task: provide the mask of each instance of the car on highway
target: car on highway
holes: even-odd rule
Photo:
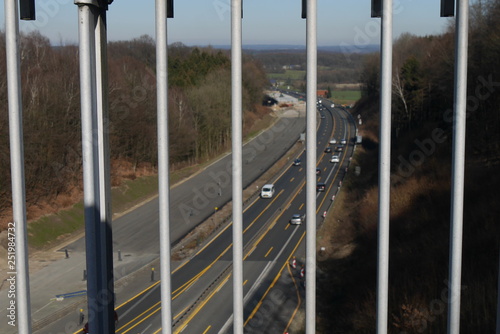
[[[321,175],[321,169],[320,168],[316,168],[316,175]]]
[[[336,144],[337,142],[335,138],[332,138],[329,143],[332,144]]]
[[[336,148],[336,152],[342,152],[343,151],[343,147],[341,146],[337,146]]]
[[[262,187],[261,192],[261,198],[272,198],[273,194],[274,196],[275,189],[273,184],[266,184]]]
[[[316,186],[317,192],[324,192],[326,189],[326,184],[324,183],[317,183],[317,188]]]
[[[347,143],[346,139],[342,139],[340,142],[340,144],[344,145],[348,144]]]
[[[325,119],[325,115],[323,114],[321,114],[321,119]]]
[[[337,155],[333,155],[330,160],[331,163],[339,163],[340,161],[339,156]]]
[[[326,153],[331,153],[332,151],[331,147],[326,147],[324,151]]]
[[[305,220],[305,215],[295,214],[293,214],[289,222],[290,222],[291,225],[301,225]]]
[[[300,166],[301,164],[301,160],[297,158],[297,159],[294,160],[293,165],[296,166]]]

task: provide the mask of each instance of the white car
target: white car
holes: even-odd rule
[[[337,142],[335,138],[332,138],[329,143],[332,144],[336,144]]]
[[[347,143],[346,139],[342,139],[340,143],[343,145],[346,145]]]
[[[293,214],[290,220],[290,224],[293,225],[301,225],[304,220],[305,222],[305,215],[295,214]]]
[[[331,163],[339,163],[340,161],[339,156],[337,155],[333,155],[330,160]]]
[[[272,198],[273,194],[274,196],[275,189],[273,184],[266,184],[262,187],[261,192],[261,198]]]

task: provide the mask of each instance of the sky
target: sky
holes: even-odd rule
[[[301,19],[301,0],[243,0],[244,17],[243,22],[243,44],[277,44],[306,45],[306,20]],[[317,0],[318,14],[318,46],[342,45],[353,50],[369,44],[380,44],[380,19],[371,19],[370,14],[371,0],[347,0],[343,1]],[[174,0],[174,18],[168,20],[168,43],[181,42],[187,45],[230,45],[230,0]],[[20,21],[20,30],[26,32],[37,30],[50,39],[53,45],[78,44],[77,7],[72,0],[35,0],[37,21]],[[133,39],[145,34],[155,38],[155,0],[114,0],[108,11],[108,40],[112,41]],[[393,32],[394,38],[407,32],[420,36],[443,33],[451,19],[440,17],[440,0],[394,0]],[[5,29],[4,7],[0,6],[0,28]]]

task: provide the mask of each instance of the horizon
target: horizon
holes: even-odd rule
[[[244,14],[242,30],[243,45],[264,45],[269,44],[306,45],[306,20],[301,19],[301,1],[292,2],[255,0],[251,3],[244,1]],[[371,17],[370,1],[355,0],[344,3],[333,3],[327,0],[318,0],[317,31],[318,45],[327,46],[343,45],[355,49],[380,42],[380,19]],[[230,45],[230,0],[215,0],[208,2],[196,0],[189,2],[177,1],[174,6],[174,18],[168,19],[168,40],[179,41],[186,45]],[[50,39],[52,45],[70,45],[78,43],[78,30],[77,7],[71,0],[51,0],[36,2],[36,21],[20,21],[20,31],[27,32],[37,30]],[[108,29],[108,41],[128,40],[144,35],[155,36],[155,28],[154,1],[143,1],[139,6],[135,0],[121,0],[112,2],[107,13]],[[402,33],[410,33],[419,36],[442,34],[451,20],[439,17],[440,9],[439,2],[434,0],[422,0],[417,2],[410,0],[394,0],[394,28],[393,35],[396,40]],[[3,6],[0,6],[0,27],[4,28],[5,22]]]

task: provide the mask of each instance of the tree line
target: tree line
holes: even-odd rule
[[[409,34],[402,35],[394,42],[392,89],[392,126],[389,273],[388,333],[445,333],[447,328],[447,314],[449,307],[449,264],[451,215],[450,211],[452,190],[458,185],[452,185],[452,155],[455,48],[455,28],[452,21],[442,35],[420,37]],[[470,10],[468,57],[466,157],[463,210],[463,230],[460,328],[462,333],[490,333],[495,331],[497,312],[499,225],[500,178],[497,171],[500,160],[500,124],[499,120],[500,80],[500,64],[497,59],[500,48],[500,2],[496,0],[474,2]],[[330,247],[334,255],[319,264],[328,275],[328,280],[319,281],[319,288],[322,292],[318,297],[322,317],[319,322],[320,333],[334,328],[341,333],[373,333],[376,323],[376,302],[378,203],[378,155],[380,59],[378,53],[366,57],[362,71],[363,97],[355,106],[354,113],[363,116],[360,132],[363,136],[362,150],[357,150],[353,163],[361,168],[360,175],[348,174],[343,188],[347,191],[334,219],[336,228],[332,232]]]
[[[455,58],[454,24],[450,21],[447,31],[441,35],[420,37],[409,34],[403,34],[395,41],[393,56],[392,105],[393,134],[396,139],[403,133],[429,122],[433,122],[444,128],[452,128],[451,112],[453,105],[454,70]],[[475,149],[487,154],[498,154],[498,147],[493,147],[493,143],[497,143],[500,135],[498,106],[500,101],[500,65],[498,61],[500,30],[498,15],[500,11],[500,4],[496,1],[491,0],[474,3],[471,7],[468,53],[467,112],[468,133],[474,133],[475,139],[471,143]],[[361,81],[363,85],[363,96],[379,97],[379,54],[373,54],[366,57],[361,74]]]
[[[21,34],[20,44],[26,189],[28,204],[35,204],[42,198],[55,198],[60,194],[82,186],[81,128],[78,47],[73,45],[55,47],[50,44],[49,40],[37,31],[27,34]],[[199,162],[223,151],[230,145],[230,129],[231,87],[230,58],[228,52],[209,48],[188,47],[178,42],[169,46],[168,64],[169,95],[170,158],[172,166],[180,166]],[[109,96],[109,116],[108,123],[112,166],[130,166],[132,175],[138,167],[145,167],[154,171],[157,164],[155,42],[147,35],[128,41],[109,42],[108,48]],[[7,83],[5,79],[0,82],[0,151],[1,157],[0,172],[4,177],[0,178],[0,207],[4,217],[11,205],[10,184],[10,156],[9,152]],[[244,118],[247,129],[257,113],[261,113],[260,105],[267,79],[259,63],[246,55],[243,66],[243,76]],[[0,31],[0,75],[6,79],[5,34]],[[116,170],[112,167],[112,178],[116,177]]]
[[[351,53],[347,54],[340,52],[332,52],[319,50],[317,55],[318,73],[318,85],[330,83],[357,83],[360,76],[360,71],[365,55],[357,53]],[[294,69],[301,70],[306,70],[307,59],[305,50],[296,51],[292,50],[282,51],[271,51],[252,52],[252,55],[261,62],[267,73],[285,73],[285,66],[294,66]],[[303,80],[306,80],[305,75]]]

